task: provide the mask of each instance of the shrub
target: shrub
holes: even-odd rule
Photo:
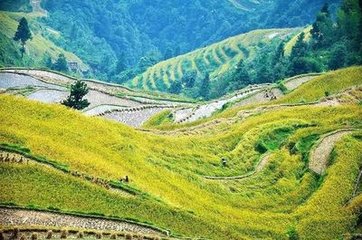
[[[26,240],[27,239],[25,235],[23,234],[22,234],[19,239],[20,240]]]
[[[66,239],[68,235],[68,231],[66,230],[62,230],[61,233],[60,238],[62,239]]]
[[[130,240],[133,238],[132,234],[128,233],[125,235],[125,239]]]
[[[287,235],[289,240],[299,240],[299,237],[297,232],[295,228],[296,227],[289,227],[289,229],[287,231]]]
[[[84,233],[80,231],[79,233],[78,231],[77,238],[83,238],[84,237]]]
[[[264,143],[262,141],[258,141],[255,146],[255,150],[262,154],[264,154],[268,150]]]
[[[17,238],[19,234],[19,228],[14,228],[13,233],[13,238]]]
[[[36,233],[32,233],[31,238],[31,240],[37,240],[38,238],[38,234]]]
[[[96,239],[101,239],[102,238],[102,234],[100,233],[96,233]]]
[[[51,239],[53,234],[52,230],[50,230],[47,232],[46,239]]]

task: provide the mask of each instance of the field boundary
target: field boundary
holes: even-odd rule
[[[171,235],[171,231],[166,229],[163,229],[159,227],[146,223],[140,222],[134,219],[130,219],[122,218],[114,216],[107,216],[100,214],[95,214],[87,213],[72,211],[67,211],[55,209],[47,209],[36,207],[37,206],[27,207],[19,206],[13,203],[9,204],[5,203],[0,203],[0,208],[7,209],[17,210],[32,211],[62,215],[66,215],[76,217],[87,218],[103,220],[107,220],[120,222],[137,225],[138,226],[151,229],[152,230],[156,231],[164,235],[169,236]]]

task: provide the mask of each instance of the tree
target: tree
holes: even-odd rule
[[[174,81],[171,83],[170,90],[169,89],[170,93],[177,94],[179,94],[180,93],[182,89],[182,85],[180,81]]]
[[[304,57],[306,55],[308,46],[307,47],[307,43],[304,41],[305,35],[305,34],[303,31],[298,37],[296,42],[292,49],[290,57],[292,59],[300,57]]]
[[[48,52],[44,52],[46,53],[44,54],[42,62],[43,66],[44,66],[49,69],[52,69],[53,68],[53,64],[52,59],[49,53]]]
[[[71,85],[70,94],[67,98],[67,99],[62,102],[62,104],[68,107],[73,108],[79,110],[83,109],[89,106],[90,103],[89,103],[87,99],[83,99],[83,97],[87,94],[89,90],[87,85],[86,83],[79,80],[78,80],[73,84]]]
[[[237,90],[250,83],[250,76],[248,71],[247,70],[243,60],[240,60],[238,64],[237,64],[235,68],[235,72],[230,82],[228,87],[228,91],[232,91]]]
[[[331,38],[333,34],[333,22],[329,11],[329,7],[327,3],[326,3],[318,14],[316,20],[313,24],[313,26],[310,32],[312,36],[313,42],[315,47],[326,47],[332,44]]]
[[[116,70],[116,74],[118,74],[123,71],[126,70],[127,66],[126,68],[125,57],[124,53],[120,54],[120,55],[117,60]]]
[[[210,95],[210,80],[209,73],[207,73],[202,81],[199,91],[199,96],[203,97],[204,100],[208,100]]]
[[[54,70],[62,72],[67,72],[68,70],[68,66],[67,61],[64,55],[65,54],[59,54],[57,61],[54,63],[53,68]]]
[[[168,47],[170,48],[167,48],[164,54],[164,60],[165,60],[169,59],[173,57],[173,53],[172,48]]]
[[[342,43],[337,45],[332,49],[331,53],[331,57],[328,64],[330,69],[335,70],[339,68],[341,68],[345,66],[347,61],[347,50],[345,44]]]
[[[25,52],[25,47],[26,41],[27,41],[32,38],[32,35],[29,28],[27,20],[23,17],[20,21],[17,30],[13,39],[16,41],[18,41],[20,40],[22,46],[20,50],[21,52],[21,57],[23,57],[23,55]]]
[[[272,72],[273,76],[273,80],[280,80],[282,79],[286,76],[288,67],[288,62],[286,58],[285,57],[285,53],[284,51],[285,47],[285,43],[283,42],[281,43],[280,43],[273,57],[272,62],[271,68],[274,70]]]
[[[188,88],[192,88],[195,84],[195,83],[197,76],[197,72],[195,71],[189,71],[182,76],[182,80],[181,80],[184,85]]]

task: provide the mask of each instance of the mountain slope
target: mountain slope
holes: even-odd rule
[[[0,12],[0,19],[1,23],[0,28],[1,35],[0,36],[1,41],[9,43],[0,46],[9,48],[7,49],[2,49],[0,54],[5,57],[0,58],[0,65],[7,67],[19,66],[40,67],[45,67],[45,57],[50,56],[55,61],[59,54],[63,53],[66,57],[68,61],[74,61],[78,63],[81,69],[87,70],[88,66],[76,55],[57,46],[53,41],[49,40],[49,38],[57,39],[57,37],[61,34],[49,28],[44,28],[44,25],[38,23],[38,17],[37,13],[22,13]],[[33,34],[32,39],[27,42],[26,47],[26,53],[23,60],[20,55],[20,45],[12,40],[17,28],[19,19],[24,16],[27,18],[30,23],[30,28]]]
[[[101,75],[110,74],[114,69],[111,63],[118,60],[123,62],[128,66],[135,66],[142,57],[148,57],[150,52],[155,52],[157,61],[184,53],[216,42],[231,36],[252,30],[262,28],[289,27],[300,27],[311,23],[316,13],[325,2],[321,0],[311,2],[306,0],[296,2],[292,1],[278,0],[269,1],[265,0],[258,1],[244,0],[227,0],[217,1],[213,0],[201,1],[163,1],[159,0],[153,1],[143,0],[127,1],[98,1],[66,0],[61,2],[54,0],[44,0],[42,4],[49,14],[43,22],[62,33],[63,38],[60,42],[64,48],[66,46],[94,68],[95,72]],[[333,7],[341,0],[329,0]],[[302,13],[298,9],[305,9]]]
[[[169,91],[173,82],[181,82],[185,85],[183,77],[191,75],[195,82],[185,90],[185,94],[197,91],[201,82],[206,73],[210,74],[210,78],[216,92],[217,82],[222,80],[221,76],[233,71],[242,58],[245,62],[251,62],[260,52],[265,45],[276,46],[282,42],[293,36],[301,30],[297,29],[270,29],[268,30],[258,30],[236,36],[198,50],[159,63],[149,68],[142,74],[130,81],[126,83],[128,86],[147,90]]]

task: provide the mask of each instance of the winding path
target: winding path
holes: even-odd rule
[[[324,173],[327,167],[329,158],[332,151],[335,145],[340,139],[346,135],[354,131],[350,129],[341,129],[343,130],[338,130],[328,134],[323,138],[313,150],[310,154],[310,156],[309,169],[318,174],[320,174]]]

